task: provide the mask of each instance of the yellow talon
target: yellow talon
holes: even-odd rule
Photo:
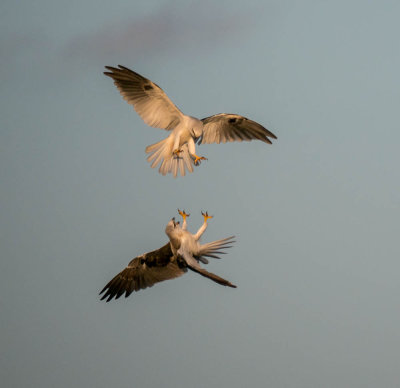
[[[206,160],[208,159],[204,157],[200,157],[196,155],[194,155],[195,158],[194,163],[196,166],[199,165],[201,160]]]
[[[179,154],[183,152],[181,149],[176,149],[172,152],[174,156],[179,156]]]
[[[213,216],[209,216],[208,213],[208,212],[203,213],[202,211],[201,213],[204,218],[204,222],[207,222],[207,220],[213,218]]]
[[[191,214],[187,214],[184,210],[182,211],[181,212],[178,208],[178,212],[182,217],[185,222],[187,216],[188,218],[190,215]]]

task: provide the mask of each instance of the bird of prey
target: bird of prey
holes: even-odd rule
[[[174,254],[170,242],[156,250],[145,253],[131,260],[127,267],[113,278],[100,292],[102,295],[101,300],[107,299],[107,303],[114,298],[118,299],[125,293],[126,298],[134,291],[138,291],[152,286],[157,283],[182,276],[189,269],[221,285],[236,288],[231,282],[203,269],[196,263],[188,264],[184,258],[179,254]],[[216,257],[215,253],[222,254],[221,247],[228,248],[220,244],[218,250],[216,247],[210,246],[207,251],[202,252],[205,256]],[[207,219],[211,217],[205,212],[203,226],[199,229],[200,235],[204,232],[207,226]],[[194,259],[207,263],[209,261],[204,257],[194,256]],[[184,224],[187,216],[186,212],[181,212],[184,219]],[[179,223],[175,222],[177,228],[180,228]]]
[[[113,79],[116,86],[125,100],[134,107],[136,111],[146,124],[153,127],[164,129],[171,132],[167,138],[147,147],[145,152],[149,154],[148,159],[153,169],[159,165],[159,171],[163,176],[170,172],[176,177],[179,171],[183,177],[186,169],[193,173],[193,165],[199,165],[205,157],[196,155],[195,144],[212,143],[227,143],[225,142],[260,140],[266,143],[272,144],[270,138],[277,139],[275,135],[258,123],[237,114],[222,113],[207,117],[201,120],[184,114],[178,109],[161,88],[150,80],[119,64],[117,68],[106,66],[107,71],[103,73]]]
[[[172,218],[168,223],[166,227],[165,232],[169,238],[172,252],[175,258],[182,257],[190,269],[197,271],[202,270],[199,261],[204,264],[208,264],[208,260],[207,257],[216,258],[221,258],[217,255],[225,254],[224,249],[229,248],[233,242],[234,236],[229,237],[204,244],[200,244],[200,238],[206,229],[208,219],[213,218],[206,213],[202,213],[204,220],[203,224],[199,229],[196,234],[191,234],[186,227],[186,220],[187,214],[178,210],[184,220],[183,227],[181,227],[179,222],[175,222],[175,218]]]

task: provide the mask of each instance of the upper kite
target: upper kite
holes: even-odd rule
[[[260,140],[266,143],[272,144],[270,139],[278,139],[275,135],[261,125],[240,115],[221,113],[200,120],[182,113],[159,86],[148,79],[125,67],[118,64],[118,68],[106,66],[109,71],[103,74],[111,77],[125,100],[132,105],[144,122],[150,126],[170,131],[169,137],[146,148],[146,153],[150,154],[147,159],[153,168],[160,164],[159,172],[164,175],[172,172],[175,178],[179,171],[181,175],[185,176],[185,169],[193,173],[193,165],[199,165],[201,161],[207,159],[196,155],[195,150],[195,144],[240,141]]]

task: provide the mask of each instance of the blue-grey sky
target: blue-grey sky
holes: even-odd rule
[[[0,222],[0,378],[3,387],[219,387],[398,387],[400,376],[400,270],[399,227],[400,137],[398,113],[400,102],[399,1],[391,1],[177,1],[3,1],[0,6],[0,136],[1,217]],[[161,176],[147,164],[144,147],[162,139],[166,132],[146,126],[102,72],[105,64],[128,66],[159,84],[183,112],[200,118],[222,112],[240,113],[263,124],[279,137],[272,147],[261,142],[200,146],[199,152],[209,158],[194,173],[179,179]],[[203,241],[236,234],[237,243],[222,260],[210,263],[207,268],[239,286],[230,290],[192,273],[108,304],[99,301],[97,292],[135,256],[165,244],[164,227],[179,206],[190,212],[189,227],[195,231],[201,222],[201,209],[214,215]]]

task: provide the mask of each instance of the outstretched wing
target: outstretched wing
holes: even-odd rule
[[[203,135],[199,143],[223,143],[237,141],[243,141],[260,140],[266,143],[273,144],[269,138],[278,139],[275,135],[261,125],[240,115],[222,113],[202,119],[203,125]]]
[[[196,267],[188,265],[188,268],[197,273],[203,276],[208,278],[213,281],[221,285],[226,286],[233,288],[237,288],[238,287],[227,280],[220,277],[212,273],[207,271],[204,269],[200,267]]]
[[[169,242],[160,249],[146,253],[133,259],[124,270],[115,276],[102,290],[99,294],[105,293],[100,300],[107,298],[107,302],[114,298],[117,299],[125,293],[126,298],[134,291],[138,291],[150,287],[159,282],[179,277],[187,271],[185,263],[180,260],[174,261],[171,249]]]
[[[110,72],[104,72],[105,75],[111,77],[125,100],[134,107],[136,111],[148,126],[170,130],[174,129],[179,123],[182,117],[182,113],[173,103],[160,87],[148,79],[125,67],[118,65],[119,68],[105,66]]]

